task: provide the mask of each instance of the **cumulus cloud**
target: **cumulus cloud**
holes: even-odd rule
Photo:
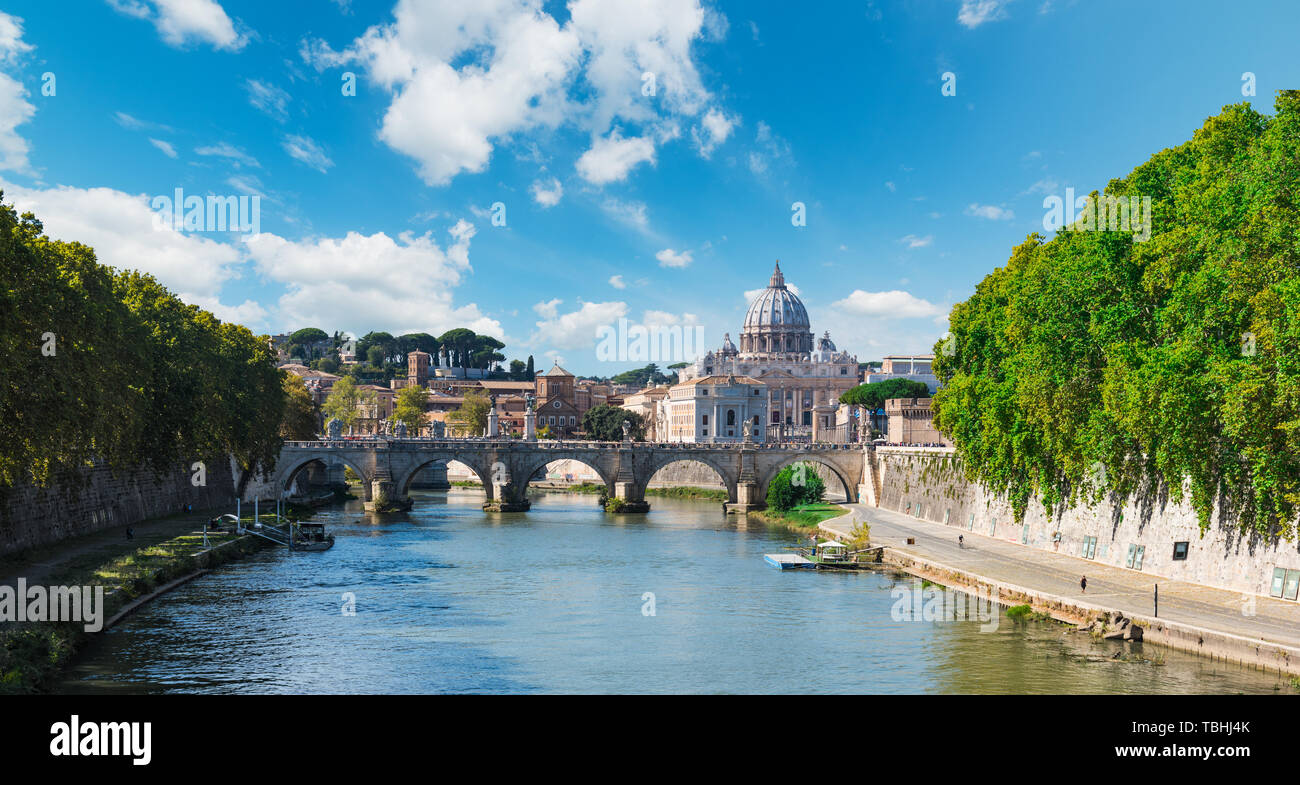
[[[932,244],[933,240],[933,235],[928,235],[921,237],[913,234],[909,234],[899,239],[899,242],[904,244],[910,249],[926,247]]]
[[[660,251],[656,254],[656,258],[662,267],[675,268],[682,268],[688,266],[693,261],[692,254],[689,250],[678,252],[671,248],[667,248]]]
[[[958,15],[958,22],[968,28],[973,29],[987,22],[1000,19],[1006,16],[1005,9],[1011,0],[962,0]]]
[[[432,4],[399,0],[391,22],[373,26],[339,52],[320,39],[303,42],[302,57],[319,68],[361,65],[370,79],[393,96],[381,123],[379,138],[389,146],[415,160],[421,177],[430,185],[444,185],[460,173],[484,171],[497,144],[528,130],[573,125],[591,134],[593,143],[580,170],[593,183],[621,180],[636,164],[653,159],[654,143],[648,135],[623,139],[610,133],[621,123],[653,128],[671,139],[674,117],[695,117],[709,101],[692,58],[692,44],[726,30],[722,19],[706,14],[699,0],[572,0],[563,25],[535,0],[500,0],[478,3]],[[651,83],[655,89],[648,96],[642,89]]]
[[[991,205],[980,205],[972,202],[967,208],[966,213],[971,216],[978,217],[990,220],[1009,220],[1015,217],[1012,210]]]
[[[593,302],[581,302],[577,309],[563,314],[558,311],[559,300],[540,304],[546,306],[545,311],[535,308],[543,318],[536,322],[536,328],[528,341],[529,346],[545,346],[557,349],[579,349],[596,347],[598,328],[615,326],[618,319],[627,316],[628,308],[626,303],[619,301],[597,303]]]
[[[35,112],[35,107],[27,99],[29,93],[18,80],[6,73],[0,72],[0,171],[10,171],[30,175],[35,175],[28,158],[30,148],[28,142],[16,131],[17,127],[29,121]],[[22,19],[0,11],[0,65],[11,65],[34,48],[22,40]]]
[[[872,292],[856,289],[847,297],[834,303],[834,307],[859,316],[878,317],[917,318],[938,316],[945,313],[944,309],[905,291],[899,290]]]
[[[214,0],[108,0],[109,5],[123,14],[152,22],[163,40],[171,46],[180,47],[194,41],[206,42],[218,49],[237,51],[245,46],[248,39],[246,35],[236,31],[234,23],[219,3]]]
[[[470,241],[476,232],[474,226],[462,220],[447,230],[451,242],[441,247],[429,232],[419,236],[404,232],[395,239],[382,232],[369,235],[349,232],[342,238],[325,238],[290,241],[272,234],[259,234],[246,241],[248,254],[260,274],[287,287],[288,291],[278,300],[279,319],[285,324],[337,324],[345,316],[350,330],[382,328],[394,333],[421,331],[435,334],[459,326],[505,338],[499,322],[480,311],[476,305],[455,306],[451,291],[471,269],[468,256]]]
[[[655,146],[652,140],[645,137],[623,138],[616,129],[609,136],[595,141],[592,146],[578,159],[576,168],[580,176],[592,184],[601,185],[625,179],[632,168],[643,162],[653,163],[655,159]]]
[[[697,147],[702,155],[706,158],[710,157],[714,149],[725,142],[730,135],[737,121],[715,108],[708,111],[701,120],[700,124],[693,132],[693,138]]]
[[[617,289],[624,289],[628,286],[621,275],[613,275],[608,280],[609,285]]]
[[[156,212],[150,207],[150,196],[129,194],[109,188],[77,188],[63,186],[45,189],[29,189],[0,181],[7,200],[11,200],[19,212],[31,211],[41,219],[48,235],[56,239],[81,242],[93,248],[99,262],[121,269],[133,269],[152,274],[169,288],[191,301],[199,297],[216,298],[223,284],[236,276],[241,262],[239,249],[201,234],[184,233],[155,225]]]
[[[558,179],[552,178],[548,184],[541,181],[534,181],[530,189],[533,198],[539,205],[545,208],[553,207],[561,201],[563,194],[563,187]]]

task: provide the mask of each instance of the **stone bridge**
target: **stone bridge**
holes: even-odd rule
[[[530,508],[526,493],[529,481],[543,474],[548,463],[567,459],[586,464],[599,475],[609,497],[623,500],[623,512],[645,512],[649,507],[644,497],[648,484],[659,469],[678,461],[696,461],[712,467],[728,490],[728,512],[744,512],[763,508],[769,483],[783,467],[805,461],[822,465],[841,481],[850,499],[857,498],[866,468],[866,452],[860,444],[788,444],[754,443],[724,444],[498,440],[494,439],[406,439],[376,438],[285,442],[274,477],[278,494],[286,495],[298,473],[313,462],[348,466],[360,477],[367,509],[384,510],[409,508],[411,481],[426,467],[457,461],[477,474],[487,495],[484,510],[519,511]]]

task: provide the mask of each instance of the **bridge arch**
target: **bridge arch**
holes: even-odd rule
[[[765,499],[771,482],[781,470],[798,463],[804,463],[815,464],[828,470],[842,485],[846,501],[853,502],[855,497],[856,482],[850,484],[849,479],[850,473],[845,471],[844,467],[829,459],[816,453],[802,454],[797,453],[783,457],[772,465],[765,473],[760,474],[758,485],[759,499]]]
[[[492,489],[490,470],[480,460],[476,460],[470,456],[451,453],[440,453],[421,457],[421,460],[412,463],[405,473],[397,479],[396,488],[399,496],[404,498],[409,496],[410,487],[416,476],[425,468],[436,463],[447,465],[454,462],[466,467],[478,478],[487,494],[491,499]]]
[[[607,493],[612,496],[614,492],[614,478],[612,473],[607,466],[602,466],[598,456],[582,452],[562,452],[558,454],[544,455],[524,461],[520,468],[520,477],[525,486],[530,482],[544,469],[552,463],[565,460],[580,463],[595,472],[606,489]]]
[[[657,451],[653,459],[646,468],[645,476],[638,478],[638,490],[643,495],[656,474],[671,465],[681,463],[701,464],[711,469],[717,475],[718,479],[727,490],[729,499],[736,500],[736,487],[738,480],[734,467],[729,467],[707,451],[690,451],[685,453],[676,451]]]
[[[371,482],[373,477],[361,468],[363,464],[344,453],[323,452],[304,456],[296,456],[287,464],[280,467],[276,473],[275,487],[278,495],[286,495],[291,488],[295,479],[302,470],[312,463],[322,463],[327,467],[333,462],[341,463],[352,470],[360,479],[364,501],[370,501],[372,490]]]

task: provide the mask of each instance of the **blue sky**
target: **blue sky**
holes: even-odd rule
[[[350,331],[433,332],[464,325],[503,337],[510,357],[560,358],[575,373],[610,374],[638,364],[597,361],[596,330],[616,322],[702,325],[710,346],[739,330],[748,291],[764,286],[776,258],[808,306],[814,326],[863,359],[928,349],[946,328],[946,311],[1042,223],[1044,196],[1099,189],[1160,149],[1182,142],[1224,105],[1245,100],[1270,113],[1275,90],[1300,86],[1300,5],[1293,3],[1104,2],[960,0],[791,3],[622,0],[423,2],[315,0],[77,0],[61,3],[4,0],[0,18],[0,182],[6,201],[37,212],[52,235],[93,244],[104,263],[150,271],[187,299],[265,333],[311,326]],[[179,188],[196,195],[261,195],[259,236],[155,229],[150,200]],[[795,202],[806,205],[806,226],[790,222]],[[1254,73],[1254,97],[1242,95],[1245,72]],[[944,73],[954,74],[956,95],[943,95]],[[355,95],[343,95],[344,74],[355,74]],[[504,206],[505,226],[492,225],[496,203]]]

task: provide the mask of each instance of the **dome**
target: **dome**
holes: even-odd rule
[[[780,269],[778,261],[768,287],[751,302],[744,321],[744,330],[768,328],[784,331],[793,330],[803,331],[810,329],[810,321],[806,310],[799,297],[787,289]]]

